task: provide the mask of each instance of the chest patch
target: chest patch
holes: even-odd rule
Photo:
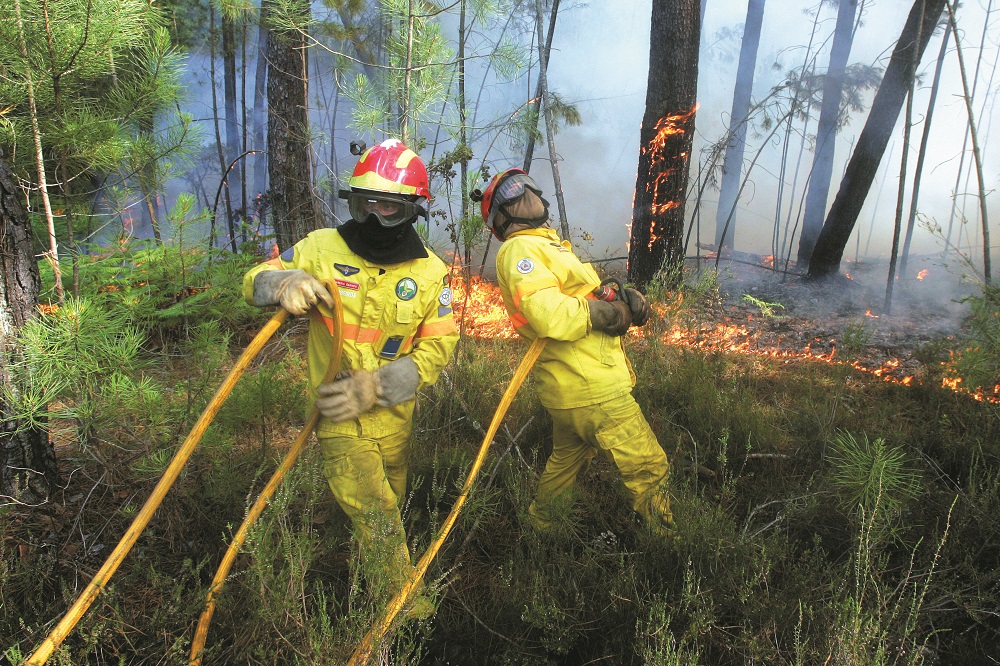
[[[442,289],[439,297],[439,301],[441,305],[446,307],[450,305],[453,299],[453,295],[451,289],[447,287]]]
[[[534,264],[532,260],[528,258],[523,258],[517,263],[516,267],[519,273],[526,274],[531,272],[534,268]]]
[[[334,266],[336,270],[346,277],[351,276],[360,272],[360,268],[348,265],[347,264],[335,263]]]
[[[417,290],[417,286],[416,281],[409,277],[405,277],[397,282],[395,289],[395,293],[400,300],[407,301],[411,300],[416,296]]]

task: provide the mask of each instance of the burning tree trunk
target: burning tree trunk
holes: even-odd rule
[[[628,279],[636,285],[645,286],[661,268],[682,267],[685,198],[689,174],[689,160],[692,144],[696,102],[700,32],[700,0],[684,0],[680,2],[653,3],[651,23],[650,59],[646,104],[641,130],[641,139],[629,250]]]
[[[0,395],[18,395],[8,368],[20,353],[16,343],[17,332],[34,315],[40,287],[40,277],[31,242],[32,232],[27,215],[19,199],[20,194],[6,162],[0,154],[0,348]],[[9,406],[0,398],[0,506],[8,501],[35,501],[45,498],[55,487],[58,477],[55,455],[46,430],[21,423],[9,413]]]
[[[894,50],[880,86],[873,101],[869,116],[847,168],[838,193],[828,214],[810,261],[809,276],[815,278],[830,276],[838,272],[843,253],[873,181],[900,112],[915,71],[945,5],[945,0],[915,0]]]

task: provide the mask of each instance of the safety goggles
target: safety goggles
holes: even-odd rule
[[[413,222],[418,215],[426,216],[426,211],[420,203],[409,200],[403,195],[365,191],[351,191],[341,190],[340,196],[347,199],[349,211],[352,218],[360,222],[366,221],[370,215],[374,215],[381,226],[389,228],[408,222]]]
[[[496,214],[501,206],[515,202],[523,196],[526,189],[530,189],[540,196],[542,191],[529,175],[516,173],[501,181],[496,188],[491,206],[488,224],[492,225]]]

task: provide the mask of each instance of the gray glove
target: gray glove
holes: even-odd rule
[[[312,306],[322,301],[332,310],[336,305],[333,297],[322,283],[309,273],[299,269],[267,270],[255,275],[253,289],[254,306],[280,305],[294,315],[305,315]]]
[[[621,296],[628,306],[630,313],[632,325],[643,327],[647,322],[651,313],[651,309],[645,297],[637,290],[630,288],[625,288]]]
[[[354,370],[347,376],[317,387],[318,398],[315,405],[322,416],[336,423],[358,418],[362,414],[371,410],[376,406],[389,407],[414,399],[419,381],[419,374],[415,362],[409,357],[404,357],[391,362],[374,372],[361,369]]]
[[[626,333],[632,321],[632,316],[628,306],[623,300],[617,300],[610,302],[599,300],[588,300],[587,302],[590,312],[590,318],[593,329],[614,336],[620,336]]]

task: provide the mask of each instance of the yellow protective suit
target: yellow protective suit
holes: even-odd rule
[[[266,270],[302,269],[321,281],[336,280],[343,306],[345,338],[341,370],[359,369],[374,371],[398,358],[409,356],[419,369],[419,388],[433,384],[450,359],[459,337],[452,312],[446,265],[436,255],[387,265],[374,264],[351,251],[335,229],[322,229],[313,232],[277,258],[252,268],[244,277],[243,294],[248,303],[253,303],[253,279]],[[396,588],[411,570],[399,508],[406,491],[407,461],[415,400],[390,407],[376,407],[354,420],[335,424],[321,417],[316,430],[325,461],[324,472],[334,495],[359,532],[367,552],[372,542],[381,542],[392,555],[382,568]],[[321,382],[331,358],[334,321],[310,319],[307,350],[311,400],[316,400],[315,387]]]
[[[587,302],[601,282],[591,265],[582,263],[572,251],[569,241],[560,241],[556,231],[546,227],[513,232],[497,252],[497,274],[506,309],[516,330],[527,339],[550,338],[534,368],[539,398],[553,417],[553,450],[540,479],[538,493],[528,512],[537,527],[548,528],[551,519],[546,506],[573,487],[577,476],[600,449],[617,465],[635,510],[657,531],[668,530],[672,524],[667,487],[669,468],[667,457],[630,393],[636,379],[625,356],[622,339],[592,329]]]

